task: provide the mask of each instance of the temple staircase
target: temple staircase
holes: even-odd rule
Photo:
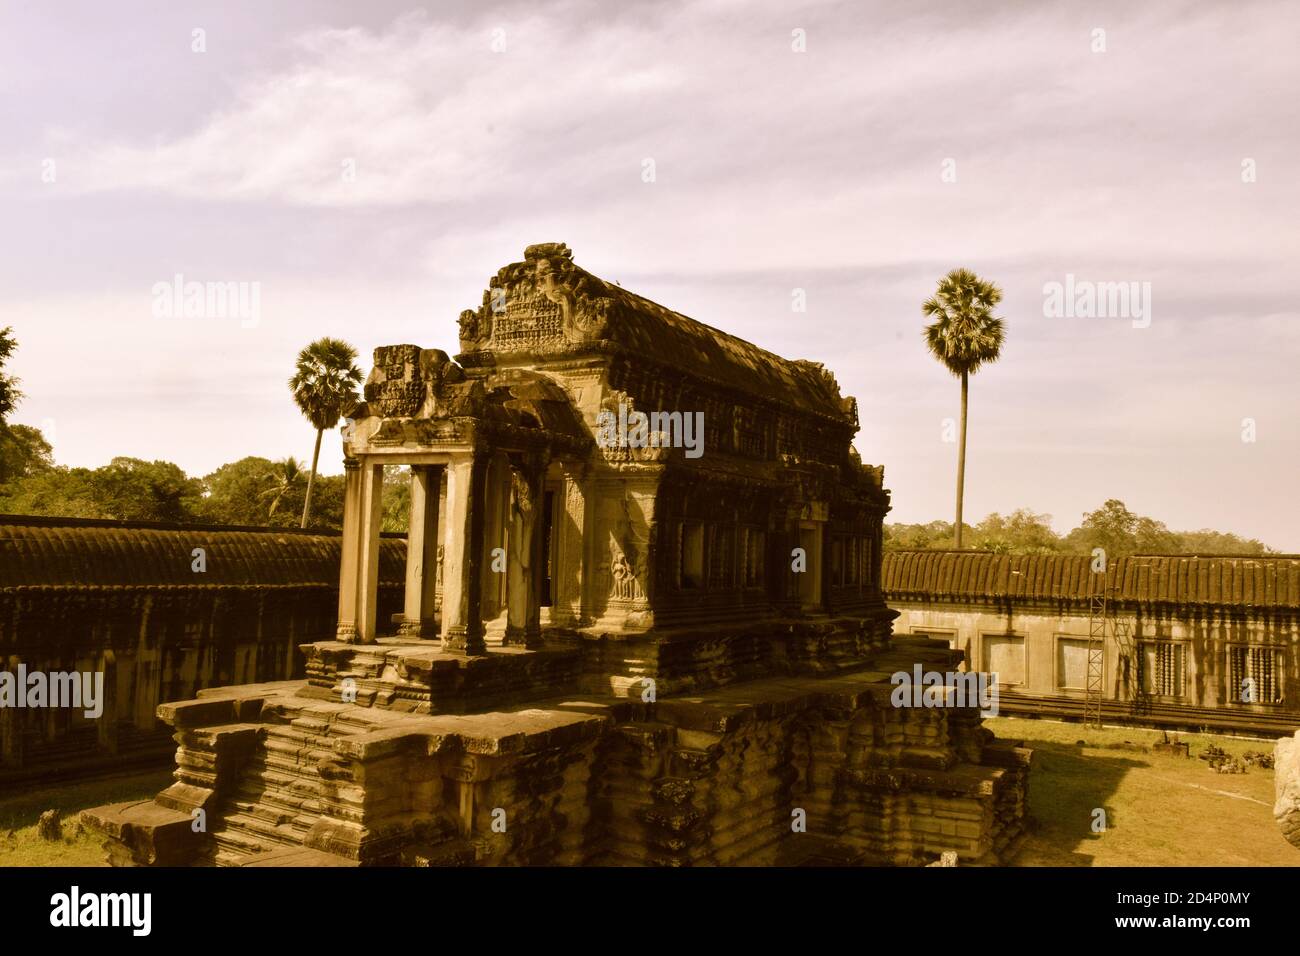
[[[320,819],[321,779],[316,767],[321,760],[332,756],[327,737],[349,730],[311,717],[298,716],[281,723],[266,723],[260,743],[242,768],[237,787],[223,799],[211,823],[210,840],[197,865],[241,866],[253,861],[259,855],[284,847],[301,847],[312,826]]]

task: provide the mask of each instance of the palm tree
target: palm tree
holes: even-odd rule
[[[962,548],[962,516],[967,428],[968,380],[983,365],[997,360],[1005,338],[1005,327],[1002,319],[992,315],[992,310],[1002,299],[1002,292],[996,285],[980,278],[971,271],[960,268],[952,271],[939,282],[935,295],[922,304],[922,313],[936,320],[925,327],[923,334],[931,354],[961,380],[961,411],[956,500],[955,548]]]
[[[264,499],[270,498],[271,502],[267,513],[268,519],[274,514],[285,497],[295,489],[302,479],[303,471],[301,463],[291,456],[275,463],[271,470],[266,473],[265,478],[271,483],[259,496]]]
[[[313,487],[316,474],[323,431],[334,426],[359,400],[358,387],[363,379],[362,371],[355,365],[356,349],[342,340],[323,337],[307,346],[299,353],[295,375],[288,381],[294,400],[304,415],[317,430],[315,445],[304,505],[301,527],[306,528],[310,517]]]

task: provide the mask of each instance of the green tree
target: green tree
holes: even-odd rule
[[[965,269],[956,269],[940,280],[935,295],[922,303],[922,313],[935,320],[924,328],[923,335],[930,353],[961,381],[961,402],[956,501],[955,548],[962,548],[962,516],[964,489],[969,377],[983,366],[997,360],[1005,338],[1004,321],[992,315],[992,311],[1001,300],[1002,294],[998,287]]]
[[[362,372],[355,364],[357,353],[354,347],[341,340],[323,337],[305,347],[298,355],[296,370],[288,383],[295,403],[316,430],[315,444],[302,514],[301,527],[307,528],[309,520],[322,436],[325,429],[332,428],[359,400],[358,387],[362,381]]]
[[[248,525],[252,526],[265,524],[267,519],[267,507],[262,496],[269,484],[268,478],[275,466],[271,460],[257,456],[250,456],[224,465],[202,478],[203,498],[197,508],[198,517],[205,522],[213,524]]]
[[[1085,554],[1095,548],[1103,548],[1108,555],[1132,553],[1137,517],[1119,499],[1108,499],[1101,507],[1084,515],[1080,524],[1067,535],[1066,541],[1071,550]]]
[[[165,461],[150,462],[130,457],[114,457],[108,465],[95,470],[91,474],[93,492],[99,505],[109,517],[124,520],[150,520],[183,522],[192,520],[202,492],[202,483],[197,479],[189,478],[179,466]]]
[[[1210,555],[1214,554],[1263,555],[1270,553],[1271,549],[1258,540],[1243,538],[1235,534],[1218,532],[1208,529],[1179,533],[1181,551],[1185,553]]]
[[[1103,548],[1108,556],[1139,553],[1162,553],[1179,552],[1181,543],[1178,537],[1159,521],[1133,513],[1119,499],[1108,499],[1100,508],[1084,515],[1081,524],[1067,536],[1066,543],[1077,552],[1090,552],[1096,548]]]
[[[19,379],[4,372],[5,365],[17,348],[17,342],[13,335],[12,326],[0,330],[0,430],[4,427],[8,417],[14,411],[23,394],[18,390]]]
[[[183,522],[193,520],[200,501],[201,483],[189,477],[175,464],[162,461],[149,462],[127,457],[116,457],[108,465],[97,469],[52,467],[21,478],[6,486],[0,508],[11,513],[55,516]]]
[[[291,456],[274,463],[266,475],[268,486],[261,492],[259,497],[270,502],[266,515],[268,520],[274,516],[280,504],[284,502],[287,496],[291,496],[302,482],[303,472],[301,464]]]
[[[409,525],[410,495],[410,468],[403,466],[385,465],[384,472],[385,479],[382,491],[381,500],[382,516],[381,531],[407,533]]]
[[[1010,554],[1044,554],[1060,551],[1062,544],[1061,539],[1051,527],[1051,515],[1039,514],[1027,509],[1019,509],[1005,517],[995,512],[990,514],[973,529],[977,549]]]
[[[90,469],[61,467],[57,466],[13,481],[0,490],[0,513],[91,518],[110,518],[115,516],[107,513],[100,503],[94,480],[94,474]]]
[[[951,547],[953,542],[953,525],[948,522],[938,520],[923,524],[914,524],[894,523],[883,525],[883,547],[887,550],[943,550]]]
[[[54,467],[52,448],[40,430],[31,426],[16,424],[0,425],[0,486],[36,474],[49,470]]]
[[[342,530],[345,482],[342,475],[323,475],[317,477],[314,492],[311,522],[311,527],[319,529]]]

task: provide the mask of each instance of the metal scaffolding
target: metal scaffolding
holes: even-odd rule
[[[1087,651],[1087,676],[1084,706],[1084,724],[1098,729],[1102,728],[1102,705],[1104,686],[1105,641],[1107,628],[1107,612],[1108,606],[1105,583],[1106,576],[1104,571],[1094,571],[1091,576],[1089,599],[1089,635]]]

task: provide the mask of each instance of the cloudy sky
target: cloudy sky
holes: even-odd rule
[[[958,414],[958,384],[922,348],[920,305],[946,270],[965,265],[1003,287],[1008,336],[1002,359],[972,380],[967,518],[1024,507],[1051,514],[1062,532],[1110,496],[1177,529],[1213,527],[1300,552],[1299,307],[1295,289],[1300,248],[1298,7],[1293,3],[900,2],[448,3],[342,0],[0,4],[0,326],[13,325],[21,346],[12,366],[28,396],[14,419],[45,428],[60,464],[98,466],[117,454],[174,460],[195,475],[248,454],[309,457],[313,435],[284,388],[298,348],[326,333],[354,342],[367,364],[374,346],[405,341],[455,352],[456,314],[477,304],[489,277],[533,242],[566,241],[587,270],[786,356],[823,360],[860,404],[862,458],[885,465],[897,521],[951,520],[956,451],[943,426]],[[260,319],[157,317],[152,288],[180,273],[186,280],[260,283]],[[1121,316],[1046,317],[1044,284],[1075,282],[1150,282],[1150,325]],[[341,471],[338,435],[327,437],[322,470]],[[806,290],[807,312],[792,311],[792,289]]]

